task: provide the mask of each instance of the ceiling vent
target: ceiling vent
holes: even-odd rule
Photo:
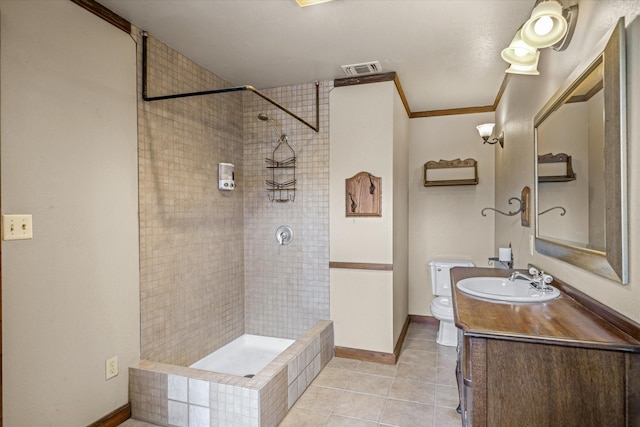
[[[357,76],[378,73],[382,71],[379,61],[374,61],[370,62],[358,64],[344,65],[341,67],[347,76]]]

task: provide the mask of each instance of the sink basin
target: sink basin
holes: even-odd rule
[[[461,280],[456,285],[459,290],[475,297],[492,300],[510,302],[542,302],[557,298],[561,294],[557,288],[550,286],[551,290],[545,291],[541,291],[532,287],[529,281],[522,279],[517,279],[511,282],[508,278],[492,277],[474,277]]]

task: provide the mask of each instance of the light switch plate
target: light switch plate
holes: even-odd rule
[[[28,214],[21,215],[2,215],[2,236],[3,240],[12,240],[31,239],[33,238],[32,215]]]

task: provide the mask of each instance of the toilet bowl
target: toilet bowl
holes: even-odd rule
[[[454,315],[451,297],[443,296],[438,296],[432,302],[430,308],[433,317],[439,320],[439,328],[436,341],[438,344],[446,346],[457,346],[457,329],[454,323]]]
[[[454,267],[471,267],[475,265],[472,262],[464,260],[458,260],[438,259],[429,262],[431,273],[432,290],[435,297],[432,301],[430,308],[432,316],[439,321],[439,328],[436,341],[439,344],[445,346],[456,346],[458,331],[454,323],[454,318],[450,277],[450,269]]]

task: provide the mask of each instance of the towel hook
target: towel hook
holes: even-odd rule
[[[539,213],[538,215],[542,215],[547,213],[551,211],[556,209],[561,210],[560,215],[560,216],[564,216],[566,214],[566,210],[564,207],[560,206],[554,206]]]
[[[525,202],[522,200],[516,197],[511,197],[508,201],[509,205],[513,203],[513,201],[517,201],[520,205],[519,209],[516,211],[510,211],[507,213],[501,211],[490,207],[483,208],[481,212],[481,216],[486,216],[485,211],[487,210],[491,210],[499,213],[506,216],[514,216],[524,211],[525,207]]]
[[[513,197],[509,198],[508,202],[510,205],[515,202],[519,202],[519,208],[515,211],[510,211],[507,213],[494,208],[489,207],[481,209],[481,215],[486,216],[485,210],[491,210],[506,216],[514,216],[520,213],[521,217],[521,225],[526,227],[530,227],[529,216],[529,211],[530,189],[528,186],[524,186],[521,193],[521,198]]]

